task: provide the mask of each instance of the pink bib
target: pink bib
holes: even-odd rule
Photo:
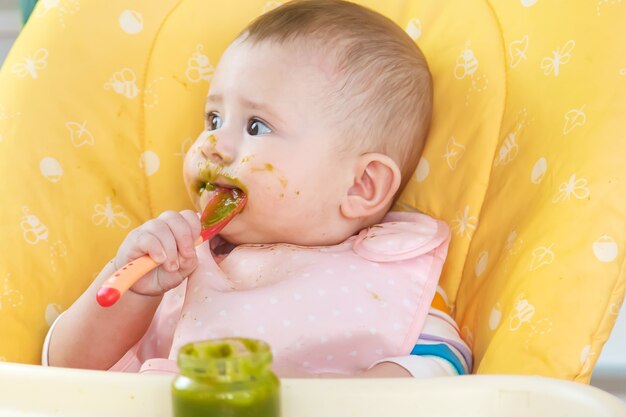
[[[279,376],[324,373],[353,373],[367,369],[378,360],[390,357],[408,355],[418,339],[434,295],[449,243],[449,232],[446,224],[419,213],[389,213],[382,224],[371,227],[335,246],[327,247],[303,247],[286,244],[260,245],[244,245],[237,247],[217,265],[207,243],[198,248],[199,266],[186,282],[166,294],[147,333],[112,369],[120,371],[176,371],[177,350],[184,344],[204,339],[233,336],[257,338],[267,341],[273,349],[275,371]]]

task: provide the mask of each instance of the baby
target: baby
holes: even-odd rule
[[[44,364],[79,368],[141,371],[176,372],[176,352],[184,343],[218,337],[247,337],[263,339],[273,347],[275,371],[279,376],[430,376],[463,374],[471,371],[471,356],[436,289],[448,245],[450,235],[445,224],[420,213],[388,213],[396,197],[414,171],[422,151],[431,116],[432,90],[430,75],[424,57],[412,40],[392,21],[368,9],[340,0],[302,0],[286,4],[254,20],[224,52],[214,74],[206,104],[206,126],[186,156],[183,174],[196,210],[201,211],[211,196],[211,186],[242,188],[248,196],[247,206],[216,237],[194,249],[201,227],[196,211],[166,212],[132,231],[86,292],[54,323],[47,336],[42,359]],[[117,268],[147,253],[160,266],[137,281],[116,305],[102,309],[95,301],[97,289]]]

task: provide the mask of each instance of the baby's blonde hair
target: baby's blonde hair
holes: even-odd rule
[[[257,18],[242,33],[242,37],[253,42],[269,40],[281,43],[296,42],[321,53],[332,54],[340,86],[333,97],[336,103],[333,110],[345,123],[343,132],[348,139],[343,147],[350,150],[359,149],[365,152],[381,152],[393,158],[399,165],[402,175],[401,191],[413,173],[420,157],[429,127],[432,111],[432,81],[425,58],[413,40],[394,22],[378,13],[350,2],[338,0],[296,0],[279,7]]]

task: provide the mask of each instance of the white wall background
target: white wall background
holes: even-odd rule
[[[596,367],[592,383],[620,395],[626,401],[626,303],[622,310],[614,331],[610,339],[606,345]],[[20,28],[20,17],[17,2],[19,0],[0,0],[0,65],[1,65],[18,33]]]
[[[4,60],[14,40],[18,33],[20,26],[20,17],[17,2],[19,0],[0,0],[0,65]]]
[[[626,392],[626,305],[624,303],[610,339],[605,346],[597,366],[596,367],[596,371],[620,371],[625,383],[624,389]]]

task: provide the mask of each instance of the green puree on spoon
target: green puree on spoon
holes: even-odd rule
[[[201,237],[195,244],[198,245],[219,233],[243,208],[247,201],[247,196],[243,191],[237,188],[228,188],[215,185],[211,191],[212,194],[203,211],[201,217],[202,232]],[[148,272],[159,266],[150,256],[145,255],[121,267],[110,278],[106,280],[98,291],[96,297],[97,302],[104,307],[112,306],[133,284]]]
[[[201,234],[203,241],[207,240],[219,233],[230,221],[235,216],[242,210],[247,200],[246,194],[238,188],[227,188],[226,187],[215,187],[215,194],[209,201],[205,207],[201,216],[201,221],[202,229]]]

